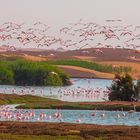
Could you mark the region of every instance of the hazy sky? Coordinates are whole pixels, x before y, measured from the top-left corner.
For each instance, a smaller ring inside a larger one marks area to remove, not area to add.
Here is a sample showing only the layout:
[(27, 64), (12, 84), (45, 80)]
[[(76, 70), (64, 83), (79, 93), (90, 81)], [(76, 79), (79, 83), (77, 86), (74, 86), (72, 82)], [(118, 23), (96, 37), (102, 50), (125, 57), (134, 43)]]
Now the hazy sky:
[(88, 21), (101, 22), (102, 22), (107, 19), (121, 19), (125, 22), (128, 23), (132, 23), (139, 24), (140, 16), (140, 0), (0, 0), (0, 22), (10, 21), (19, 22), (31, 22), (40, 21), (51, 24), (52, 25), (59, 25), (77, 21), (81, 18)]
[[(75, 23), (79, 21), (79, 19), (81, 19), (85, 22), (95, 22), (102, 25), (105, 24), (110, 24), (104, 21), (107, 20), (116, 20), (120, 19), (124, 22), (117, 23), (125, 26), (128, 25), (133, 24), (137, 26), (140, 25), (140, 0), (0, 0), (0, 24), (3, 24), (5, 22), (15, 22), (19, 24), (23, 23), (27, 23), (23, 25), (27, 25), (31, 23), (31, 24), (39, 21), (44, 23), (50, 26), (54, 35), (57, 34), (58, 30), (56, 29), (59, 29), (65, 26), (69, 25), (69, 23)], [(100, 38), (92, 43), (96, 44), (100, 42)], [(117, 46), (118, 42), (115, 41), (110, 42), (116, 44)], [(13, 45), (15, 45), (16, 44), (14, 40)], [(122, 44), (124, 42), (118, 41)], [(16, 46), (21, 46), (21, 44), (20, 44)], [(1, 42), (2, 44), (5, 42)]]

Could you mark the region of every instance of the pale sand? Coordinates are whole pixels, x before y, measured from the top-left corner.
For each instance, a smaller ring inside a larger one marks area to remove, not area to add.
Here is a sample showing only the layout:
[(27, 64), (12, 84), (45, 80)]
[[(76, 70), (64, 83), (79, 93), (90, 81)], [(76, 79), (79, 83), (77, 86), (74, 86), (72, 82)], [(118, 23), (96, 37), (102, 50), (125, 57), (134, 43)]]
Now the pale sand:
[(84, 56), (75, 56), (73, 57), (77, 58), (81, 60), (92, 61), (94, 61), (92, 60), (96, 58), (97, 57)]
[(45, 58), (37, 56), (27, 55), (23, 55), (25, 56), (21, 56), (27, 60), (36, 61), (46, 61), (48, 59), (46, 58)]

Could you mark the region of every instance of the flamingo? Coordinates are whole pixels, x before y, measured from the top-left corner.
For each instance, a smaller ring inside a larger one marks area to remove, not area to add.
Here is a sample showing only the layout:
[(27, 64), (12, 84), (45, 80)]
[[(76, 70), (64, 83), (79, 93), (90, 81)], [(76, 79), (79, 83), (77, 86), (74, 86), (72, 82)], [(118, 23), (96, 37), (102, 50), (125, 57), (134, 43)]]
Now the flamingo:
[(75, 121), (77, 122), (75, 123), (80, 123), (82, 121), (79, 119)]
[(133, 110), (129, 110), (128, 113), (131, 114), (135, 112), (136, 112), (136, 105), (133, 105), (134, 109)]

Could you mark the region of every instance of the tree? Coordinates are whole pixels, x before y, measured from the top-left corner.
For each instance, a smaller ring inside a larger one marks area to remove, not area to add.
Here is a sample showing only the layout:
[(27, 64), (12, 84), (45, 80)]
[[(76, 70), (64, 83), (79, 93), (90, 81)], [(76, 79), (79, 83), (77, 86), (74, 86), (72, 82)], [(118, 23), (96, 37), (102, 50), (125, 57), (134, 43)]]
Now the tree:
[(139, 99), (140, 97), (140, 81), (139, 79), (134, 87), (135, 88), (135, 92), (134, 99), (135, 97)]
[(61, 77), (63, 85), (71, 85), (72, 83), (70, 80), (70, 76), (66, 74), (61, 74)]
[(140, 87), (140, 81), (137, 82), (137, 84), (134, 84), (132, 77), (128, 74), (122, 75), (118, 75), (118, 73), (115, 77), (111, 86), (109, 89), (110, 91), (109, 96), (109, 100), (113, 101), (112, 100), (128, 101), (132, 101), (133, 98), (137, 98), (139, 97)]

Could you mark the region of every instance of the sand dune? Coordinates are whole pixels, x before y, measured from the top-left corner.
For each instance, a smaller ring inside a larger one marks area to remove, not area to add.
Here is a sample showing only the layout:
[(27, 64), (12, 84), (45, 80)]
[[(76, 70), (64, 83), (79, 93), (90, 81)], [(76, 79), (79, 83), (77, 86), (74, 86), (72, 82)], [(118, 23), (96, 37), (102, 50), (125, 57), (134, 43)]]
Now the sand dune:
[[(114, 61), (137, 62), (139, 63), (140, 61), (139, 62), (140, 57), (140, 53), (139, 52), (135, 50), (125, 49), (120, 49), (104, 48), (100, 48), (100, 50), (104, 53), (96, 53), (96, 48), (89, 48), (91, 49), (76, 50), (63, 52), (48, 50), (40, 51), (34, 51), (20, 50), (12, 52), (5, 52), (5, 54), (9, 54), (9, 55), (13, 54), (17, 55), (21, 55), (25, 54), (34, 56), (38, 56), (40, 55), (44, 57), (48, 57), (50, 53), (54, 54), (54, 57), (50, 58), (54, 60), (73, 59), (89, 59), (93, 61)], [(135, 59), (129, 59), (133, 57), (134, 55), (135, 57)], [(90, 53), (83, 53), (84, 51), (88, 52)]]
[(37, 56), (27, 55), (26, 55), (22, 56), (22, 57), (28, 60), (35, 61), (46, 61), (48, 59), (46, 58), (45, 58)]
[(73, 57), (77, 58), (81, 60), (92, 61), (97, 57), (85, 56), (75, 56)]

